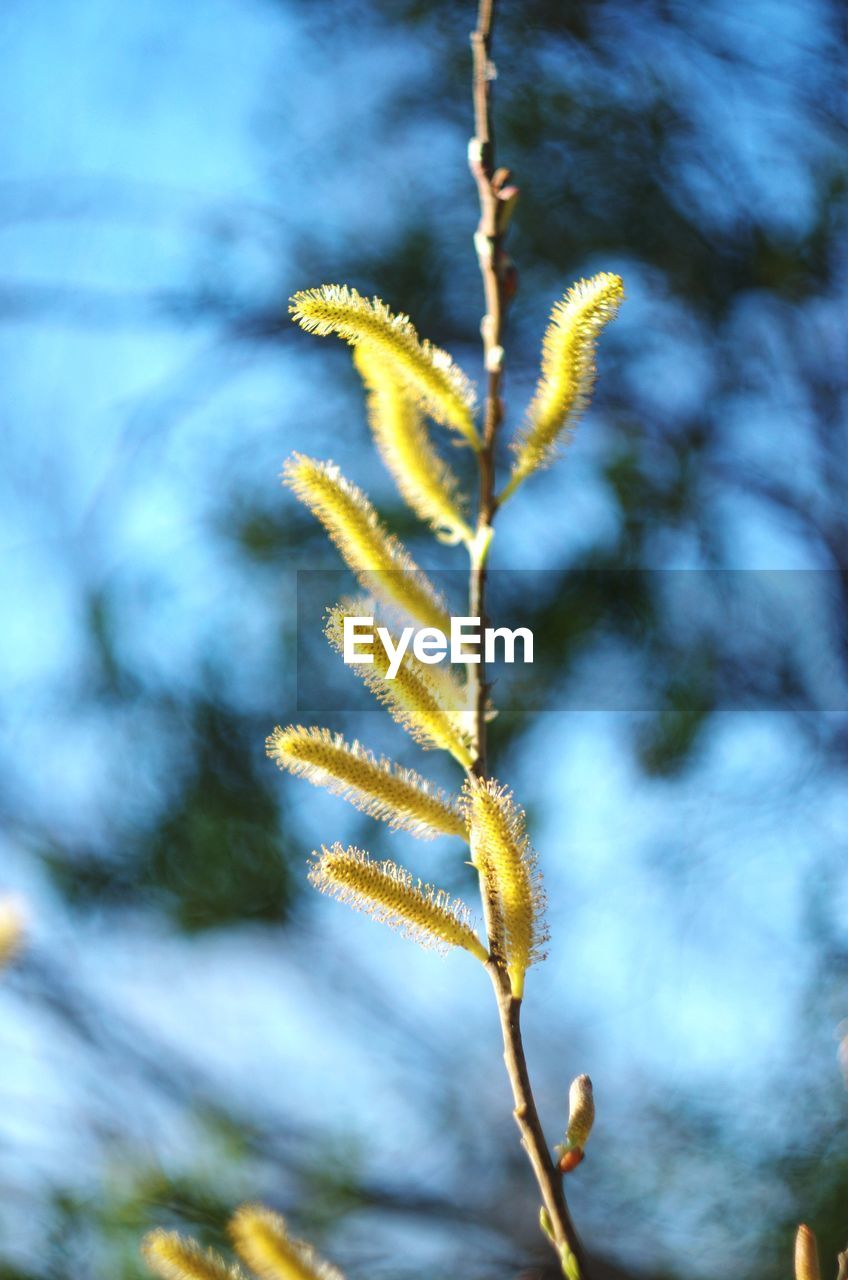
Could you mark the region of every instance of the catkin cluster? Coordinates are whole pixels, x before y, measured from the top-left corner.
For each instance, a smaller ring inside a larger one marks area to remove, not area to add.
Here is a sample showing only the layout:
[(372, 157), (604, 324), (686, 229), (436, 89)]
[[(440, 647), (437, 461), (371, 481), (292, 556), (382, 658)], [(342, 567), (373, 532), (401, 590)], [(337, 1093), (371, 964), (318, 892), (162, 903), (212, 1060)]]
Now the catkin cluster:
[[(285, 770), (345, 800), (369, 816), (421, 839), (448, 837), (464, 842), (479, 876), (486, 930), (482, 938), (466, 904), (393, 861), (373, 859), (366, 851), (334, 842), (313, 853), (308, 874), (312, 886), (433, 948), (461, 948), (489, 967), (505, 1000), (521, 1001), (528, 967), (541, 956), (546, 937), (543, 891), (523, 812), (506, 788), (483, 776), (479, 751), (475, 673), (422, 663), (406, 648), (394, 674), (377, 630), (369, 640), (358, 640), (358, 652), (371, 660), (354, 668), (370, 691), (420, 747), (445, 751), (464, 772), (461, 794), (447, 794), (427, 778), (321, 726), (278, 726), (267, 739), (268, 754)], [(482, 517), (473, 522), (458, 476), (440, 453), (429, 424), (445, 427), (454, 443), (482, 451), (474, 386), (448, 354), (419, 337), (408, 317), (346, 286), (326, 285), (295, 294), (289, 310), (303, 329), (321, 336), (335, 334), (349, 344), (366, 392), (368, 419), (377, 450), (409, 508), (441, 540), (467, 547), (473, 570), (482, 568), (491, 540), (491, 528)], [(446, 600), (380, 518), (369, 498), (331, 462), (295, 453), (284, 466), (284, 482), (317, 519), (369, 598), (328, 603), (325, 633), (331, 645), (343, 654), (345, 619), (381, 611), (448, 633), (451, 619)], [(514, 468), (495, 506), (503, 503), (520, 483), (549, 462), (558, 441), (568, 436), (592, 389), (596, 340), (601, 328), (613, 316), (623, 295), (619, 277), (603, 274), (577, 284), (554, 309), (544, 340), (540, 379), (522, 431), (514, 443)], [(247, 1205), (232, 1218), (230, 1233), (236, 1255), (259, 1280), (343, 1280), (341, 1273), (290, 1234), (282, 1217), (260, 1206)], [(144, 1255), (151, 1270), (163, 1280), (248, 1280), (243, 1269), (175, 1232), (155, 1231), (145, 1240)], [(13, 952), (19, 933), (0, 913), (0, 964)], [(572, 1124), (579, 1137), (586, 1131), (586, 1104)]]
[[(446, 751), (466, 773), (463, 796), (450, 796), (418, 774), (318, 726), (277, 728), (268, 739), (268, 752), (282, 768), (345, 799), (374, 818), (424, 839), (444, 834), (466, 841), (479, 876), (487, 931), (485, 946), (472, 926), (467, 907), (392, 862), (374, 862), (367, 853), (336, 843), (313, 855), (309, 879), (317, 887), (428, 944), (462, 947), (503, 973), (515, 1000), (522, 998), (527, 968), (542, 955), (545, 939), (544, 896), (522, 811), (505, 788), (479, 775), (473, 688), (461, 673), (421, 663), (407, 650), (392, 677), (389, 659), (377, 632), (357, 644), (364, 661), (354, 671), (419, 746)], [(409, 318), (345, 285), (325, 285), (294, 294), (289, 307), (294, 320), (309, 333), (338, 336), (349, 344), (366, 393), (369, 425), (379, 454), (411, 510), (442, 539), (466, 545), (474, 563), (488, 548), (491, 529), (468, 521), (469, 504), (458, 479), (431, 439), (430, 421), (479, 453), (483, 441), (475, 418), (476, 396), (471, 382), (446, 352), (419, 337)], [(331, 463), (295, 454), (284, 467), (284, 481), (319, 521), (370, 598), (329, 605), (325, 630), (331, 646), (343, 654), (345, 620), (384, 607), (424, 625), (449, 630), (448, 605), (399, 540), (386, 528), (367, 496)], [(548, 464), (558, 441), (568, 436), (592, 392), (596, 339), (624, 296), (620, 277), (605, 273), (577, 283), (554, 308), (544, 339), (539, 381), (523, 429), (513, 444), (514, 463), (500, 502), (535, 471)]]

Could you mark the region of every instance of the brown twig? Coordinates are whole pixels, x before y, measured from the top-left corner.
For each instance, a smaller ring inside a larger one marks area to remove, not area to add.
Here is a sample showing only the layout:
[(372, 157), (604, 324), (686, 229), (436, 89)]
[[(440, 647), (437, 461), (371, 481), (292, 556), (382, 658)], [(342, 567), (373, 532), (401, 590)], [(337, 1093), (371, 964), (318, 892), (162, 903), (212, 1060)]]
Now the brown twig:
[[(494, 0), (480, 0), (477, 26), (471, 37), (473, 57), (473, 94), (475, 134), (469, 145), (469, 164), (477, 185), (481, 212), (475, 243), (484, 287), (486, 310), (481, 326), (487, 381), (482, 447), (478, 455), (479, 471), (479, 503), (476, 544), (471, 567), (469, 615), (480, 618), (481, 629), (486, 626), (485, 597), (486, 559), (494, 509), (494, 444), (502, 413), (500, 395), (504, 301), (499, 259), (502, 254), (497, 197), (494, 185), (494, 141), (491, 107), (491, 81), (495, 72), (489, 59), (494, 17)], [(486, 766), (486, 706), (488, 690), (481, 654), (481, 664), (471, 669), (474, 687), (475, 713), (478, 755), (475, 771), (482, 777)]]
[[(495, 170), (491, 88), (495, 73), (490, 54), (496, 0), (480, 0), (476, 30), (471, 33), (475, 134), (469, 146), (469, 164), (478, 188), (481, 216), (475, 239), (487, 308), (481, 325), (487, 381), (482, 448), (479, 452), (479, 511), (470, 572), (469, 615), (480, 619), (480, 628), (486, 627), (486, 563), (496, 508), (494, 455), (497, 432), (503, 416), (500, 390), (503, 370), (503, 331), (507, 304), (514, 287), (514, 271), (503, 249), (504, 232), (517, 194), (507, 170)], [(542, 1198), (553, 1241), (562, 1262), (572, 1257), (583, 1280), (587, 1280), (583, 1252), (565, 1200), (562, 1179), (550, 1154), (533, 1097), (522, 1040), (520, 1023), (521, 1001), (512, 995), (509, 977), (500, 957), (493, 952), (488, 965), (496, 996), (504, 1044), (504, 1059), (513, 1094), (515, 1119)], [(478, 664), (470, 666), (478, 755), (472, 771), (478, 777), (487, 777), (486, 719), (488, 688), (483, 654)], [(489, 938), (493, 933), (493, 906), (484, 893), (484, 911)]]

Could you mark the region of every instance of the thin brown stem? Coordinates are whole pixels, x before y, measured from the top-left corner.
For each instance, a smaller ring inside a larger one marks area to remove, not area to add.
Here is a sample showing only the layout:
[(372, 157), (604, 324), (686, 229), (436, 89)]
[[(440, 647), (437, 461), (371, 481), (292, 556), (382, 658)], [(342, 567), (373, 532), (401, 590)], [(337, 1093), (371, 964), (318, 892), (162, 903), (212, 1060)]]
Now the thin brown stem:
[[(473, 54), (473, 92), (475, 135), (469, 146), (469, 164), (478, 188), (481, 216), (475, 239), (487, 308), (481, 325), (487, 381), (482, 448), (479, 453), (479, 504), (476, 536), (471, 555), (469, 615), (480, 619), (481, 630), (488, 625), (486, 605), (486, 563), (497, 504), (495, 496), (495, 443), (502, 419), (503, 331), (508, 300), (514, 287), (514, 273), (502, 246), (506, 225), (517, 194), (507, 170), (495, 170), (491, 88), (494, 77), (491, 49), (496, 0), (480, 0), (476, 30), (470, 35)], [(520, 1022), (521, 1000), (514, 997), (503, 959), (493, 951), (488, 966), (496, 997), (504, 1045), (504, 1060), (513, 1095), (515, 1121), (540, 1191), (554, 1243), (562, 1264), (571, 1257), (583, 1280), (587, 1280), (582, 1249), (565, 1200), (562, 1178), (552, 1159), (535, 1104), (523, 1047)], [(478, 754), (471, 772), (480, 779), (488, 776), (486, 717), (489, 690), (482, 653), (479, 664), (469, 666)], [(483, 904), (488, 936), (493, 937), (494, 905), (483, 891)]]
[[(500, 224), (498, 190), (495, 182), (491, 87), (494, 71), (490, 57), (495, 0), (480, 0), (477, 26), (471, 37), (473, 57), (473, 92), (475, 135), (469, 146), (469, 163), (478, 188), (481, 215), (475, 242), (484, 288), (486, 311), (481, 325), (487, 381), (482, 448), (478, 454), (479, 472), (479, 501), (476, 545), (472, 557), (469, 603), (469, 616), (479, 617), (481, 629), (487, 625), (485, 600), (486, 560), (494, 510), (494, 450), (497, 431), (502, 415), (500, 390), (503, 362), (502, 333), (505, 308), (502, 265), (502, 230)], [(486, 776), (486, 709), (488, 690), (482, 654), (480, 664), (471, 668), (478, 753), (474, 771), (478, 776)]]
[(581, 1280), (587, 1280), (585, 1256), (570, 1214), (564, 1194), (563, 1179), (551, 1156), (536, 1107), (523, 1048), (520, 1021), (522, 1001), (512, 996), (508, 977), (501, 967), (489, 966), (497, 999), (504, 1045), (504, 1059), (513, 1094), (514, 1115), (525, 1151), (536, 1179), (561, 1260), (570, 1253), (576, 1262)]

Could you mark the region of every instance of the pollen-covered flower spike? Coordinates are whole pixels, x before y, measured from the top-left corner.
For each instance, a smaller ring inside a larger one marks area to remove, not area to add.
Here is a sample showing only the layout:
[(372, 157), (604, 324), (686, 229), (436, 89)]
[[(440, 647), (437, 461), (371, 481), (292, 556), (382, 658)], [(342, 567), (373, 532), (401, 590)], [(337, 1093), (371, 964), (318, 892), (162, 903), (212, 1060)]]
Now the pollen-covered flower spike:
[(460, 900), (451, 898), (447, 892), (414, 879), (410, 872), (390, 861), (376, 862), (361, 850), (336, 843), (329, 849), (325, 845), (310, 864), (309, 881), (318, 889), (385, 923), (398, 928), (422, 945), (444, 950), (449, 946), (462, 947), (485, 963), (488, 955), (471, 924), (469, 910)]
[[(387, 678), (391, 660), (375, 631), (370, 640), (360, 637), (356, 641), (359, 653), (373, 660), (357, 664), (353, 668), (397, 722), (403, 726), (414, 740), (426, 748), (439, 748), (450, 752), (464, 768), (470, 768), (474, 760), (472, 740), (465, 726), (468, 716), (466, 691), (448, 674), (437, 674), (406, 651), (393, 678)], [(371, 617), (374, 605), (359, 601), (342, 603), (328, 610), (326, 636), (339, 653), (344, 653), (344, 621), (346, 617)]]
[(267, 741), (267, 753), (283, 768), (346, 799), (357, 808), (373, 817), (387, 822), (393, 828), (406, 830), (421, 838), (428, 839), (444, 834), (467, 838), (467, 826), (455, 803), (445, 797), (442, 791), (412, 770), (375, 756), (358, 742), (347, 743), (341, 735), (319, 727), (288, 726), (284, 729), (277, 727)]
[(543, 341), (541, 372), (524, 426), (512, 446), (515, 455), (512, 473), (502, 496), (501, 502), (530, 474), (550, 464), (560, 441), (567, 438), (590, 399), (596, 376), (595, 351), (598, 337), (602, 329), (615, 315), (624, 297), (623, 283), (619, 275), (601, 273), (588, 280), (582, 280), (570, 288), (562, 300), (555, 305)]
[(381, 300), (364, 298), (356, 290), (343, 285), (324, 285), (318, 288), (298, 292), (290, 300), (290, 314), (305, 330), (323, 336), (335, 333), (353, 346), (368, 343), (375, 355), (390, 367), (436, 421), (457, 431), (478, 451), (482, 446), (474, 420), (475, 396), (472, 384), (447, 353), (420, 338), (407, 315), (394, 315)]
[(401, 495), (413, 511), (431, 526), (442, 541), (471, 543), (473, 534), (463, 514), (457, 477), (432, 446), (419, 406), (392, 368), (365, 342), (355, 348), (354, 361), (368, 392), (368, 417), (377, 448)]
[(261, 1280), (344, 1280), (342, 1273), (335, 1267), (321, 1259), (310, 1245), (291, 1236), (284, 1220), (281, 1216), (260, 1205), (247, 1204), (237, 1210), (228, 1227), (236, 1250), (242, 1259)]
[(815, 1235), (807, 1225), (801, 1224), (798, 1228), (796, 1236), (794, 1257), (795, 1271), (795, 1280), (820, 1280), (820, 1272), (817, 1243)]
[(162, 1280), (248, 1280), (244, 1272), (237, 1266), (231, 1266), (212, 1250), (204, 1250), (198, 1243), (175, 1232), (156, 1230), (147, 1235), (142, 1244), (142, 1254), (150, 1270)]
[(358, 577), (365, 588), (379, 595), (425, 625), (449, 630), (450, 622), (446, 603), (400, 542), (381, 523), (373, 506), (361, 490), (346, 479), (333, 463), (321, 461), (295, 453), (285, 464), (283, 472), (284, 481), (322, 524), (349, 567)]
[(522, 999), (526, 969), (535, 961), (542, 958), (542, 950), (547, 934), (543, 918), (545, 899), (536, 865), (536, 858), (526, 834), (523, 810), (515, 804), (511, 793), (493, 780), (472, 779), (465, 783), (462, 803), (469, 822), (472, 860), (480, 875), (484, 895), (489, 905), (488, 917), (493, 952), (507, 967), (513, 995)]

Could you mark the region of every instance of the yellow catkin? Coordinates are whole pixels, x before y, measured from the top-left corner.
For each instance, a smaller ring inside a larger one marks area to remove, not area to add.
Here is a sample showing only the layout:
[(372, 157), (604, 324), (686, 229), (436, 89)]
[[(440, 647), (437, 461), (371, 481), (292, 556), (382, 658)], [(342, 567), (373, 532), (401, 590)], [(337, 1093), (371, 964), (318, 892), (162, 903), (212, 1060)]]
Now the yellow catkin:
[(505, 494), (514, 490), (527, 476), (550, 463), (556, 451), (557, 443), (568, 436), (590, 399), (596, 375), (595, 354), (597, 339), (601, 330), (615, 315), (624, 297), (623, 282), (619, 276), (609, 273), (601, 273), (589, 279), (577, 282), (553, 308), (549, 325), (544, 336), (540, 377), (527, 416), (526, 424), (513, 445), (515, 457), (512, 473)]
[(449, 632), (450, 620), (445, 602), (397, 539), (386, 530), (365, 494), (345, 478), (335, 465), (295, 453), (285, 464), (283, 474), (285, 483), (312, 512), (324, 527), (345, 561), (368, 591), (373, 591), (423, 624)]
[(355, 348), (354, 361), (367, 388), (369, 422), (379, 453), (395, 481), (399, 491), (412, 510), (448, 540), (470, 542), (474, 535), (462, 514), (458, 493), (460, 485), (455, 474), (433, 448), (419, 407), (392, 370), (366, 342)]
[(485, 962), (487, 953), (470, 923), (470, 913), (464, 904), (444, 891), (414, 880), (411, 873), (390, 861), (376, 862), (361, 850), (336, 844), (331, 848), (323, 847), (310, 866), (309, 879), (314, 886), (383, 922), (398, 928), (423, 945), (443, 949), (448, 946), (461, 946)]
[(582, 1149), (589, 1137), (594, 1123), (595, 1109), (592, 1081), (588, 1075), (583, 1074), (573, 1080), (569, 1090), (569, 1114), (566, 1138), (571, 1145)]
[(547, 938), (543, 918), (545, 900), (536, 866), (536, 859), (525, 831), (524, 813), (514, 802), (510, 793), (495, 782), (474, 779), (465, 782), (464, 805), (469, 822), (472, 859), (481, 877), (483, 889), (491, 905), (496, 935), (491, 941), (507, 968), (513, 993), (518, 999), (523, 996), (525, 973), (530, 964), (541, 957), (541, 949)]
[(817, 1243), (815, 1235), (807, 1225), (801, 1224), (798, 1228), (796, 1236), (794, 1260), (795, 1264), (795, 1280), (820, 1280), (820, 1272)]
[[(372, 641), (357, 638), (358, 653), (374, 660), (370, 663), (359, 663), (351, 666), (399, 724), (423, 747), (446, 749), (466, 768), (470, 768), (474, 760), (471, 737), (464, 726), (468, 719), (466, 690), (445, 673), (436, 676), (406, 650), (394, 679), (388, 679), (389, 658), (376, 631), (376, 621)], [(347, 602), (328, 610), (326, 635), (338, 652), (343, 653), (343, 625), (345, 616), (373, 616), (373, 605), (367, 602)]]
[(156, 1230), (146, 1236), (142, 1245), (142, 1253), (151, 1271), (162, 1280), (247, 1280), (239, 1267), (229, 1265), (218, 1255), (211, 1250), (204, 1250), (196, 1241), (184, 1237), (175, 1232)]
[(375, 756), (358, 742), (347, 743), (341, 735), (319, 727), (288, 726), (284, 729), (277, 727), (267, 741), (267, 753), (283, 768), (346, 799), (367, 814), (425, 839), (441, 834), (467, 837), (467, 825), (455, 805), (437, 788), (414, 771)]
[(381, 300), (364, 298), (354, 289), (341, 285), (324, 285), (318, 288), (298, 292), (290, 300), (290, 315), (307, 331), (323, 336), (335, 333), (353, 346), (367, 341), (376, 357), (386, 362), (436, 421), (461, 433), (476, 450), (482, 446), (474, 421), (475, 394), (472, 384), (447, 353), (420, 338), (406, 314), (394, 315)]
[(261, 1280), (345, 1280), (340, 1271), (321, 1259), (310, 1245), (291, 1236), (282, 1217), (262, 1206), (247, 1204), (238, 1209), (229, 1225), (230, 1234), (239, 1256)]
[(25, 929), (23, 913), (12, 899), (0, 899), (0, 969), (4, 968), (14, 960), (22, 949), (25, 941)]

